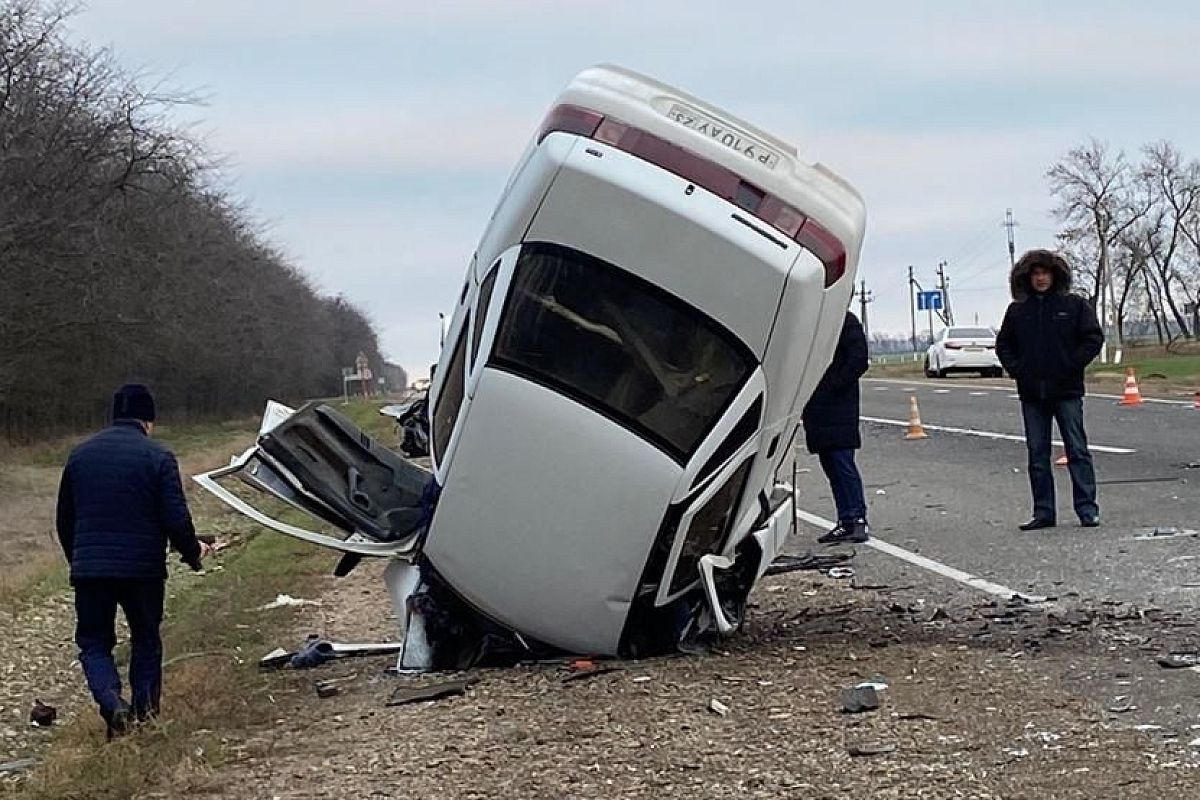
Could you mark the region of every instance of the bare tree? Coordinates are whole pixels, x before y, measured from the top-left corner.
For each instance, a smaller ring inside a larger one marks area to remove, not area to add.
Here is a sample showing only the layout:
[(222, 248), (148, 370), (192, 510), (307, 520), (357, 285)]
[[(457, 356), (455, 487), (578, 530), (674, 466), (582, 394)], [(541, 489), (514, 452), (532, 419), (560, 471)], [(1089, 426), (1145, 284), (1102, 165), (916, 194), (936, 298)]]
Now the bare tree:
[(1073, 149), (1046, 172), (1052, 193), (1059, 202), (1053, 213), (1068, 227), (1064, 233), (1067, 240), (1088, 240), (1094, 243), (1096, 258), (1095, 268), (1091, 272), (1092, 284), (1087, 294), (1091, 302), (1103, 312), (1106, 308), (1106, 297), (1112, 294), (1111, 275), (1112, 249), (1146, 211), (1131, 198), (1133, 174), (1122, 152), (1112, 153), (1104, 142), (1094, 139), (1086, 145)]

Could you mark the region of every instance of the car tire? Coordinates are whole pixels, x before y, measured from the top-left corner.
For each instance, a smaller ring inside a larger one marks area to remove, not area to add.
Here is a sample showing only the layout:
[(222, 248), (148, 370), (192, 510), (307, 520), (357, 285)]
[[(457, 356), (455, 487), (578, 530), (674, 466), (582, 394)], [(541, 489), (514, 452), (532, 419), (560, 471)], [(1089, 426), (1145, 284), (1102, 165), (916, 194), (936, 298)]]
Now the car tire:
[(924, 362), (923, 370), (925, 377), (930, 378), (936, 377), (934, 373), (931, 369), (930, 361), (928, 356), (926, 356)]

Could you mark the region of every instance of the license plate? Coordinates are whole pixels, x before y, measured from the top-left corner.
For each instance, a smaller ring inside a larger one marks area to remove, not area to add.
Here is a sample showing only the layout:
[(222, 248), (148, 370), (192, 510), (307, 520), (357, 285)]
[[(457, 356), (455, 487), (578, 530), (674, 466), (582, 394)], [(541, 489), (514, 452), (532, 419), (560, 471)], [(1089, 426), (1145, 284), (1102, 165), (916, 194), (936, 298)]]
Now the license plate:
[(668, 118), (681, 125), (704, 135), (713, 141), (729, 148), (750, 159), (771, 169), (775, 169), (780, 159), (780, 154), (764, 144), (705, 114), (689, 107), (676, 103), (671, 106), (667, 113)]

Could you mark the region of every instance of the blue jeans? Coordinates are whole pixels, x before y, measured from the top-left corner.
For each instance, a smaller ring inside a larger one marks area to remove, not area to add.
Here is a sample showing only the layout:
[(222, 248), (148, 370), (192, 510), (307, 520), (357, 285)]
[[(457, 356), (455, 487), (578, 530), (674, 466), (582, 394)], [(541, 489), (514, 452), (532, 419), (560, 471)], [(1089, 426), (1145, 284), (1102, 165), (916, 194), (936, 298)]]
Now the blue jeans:
[(1039, 519), (1056, 520), (1055, 486), (1051, 463), (1051, 420), (1056, 420), (1064, 443), (1072, 485), (1074, 510), (1079, 517), (1098, 516), (1099, 511), (1096, 499), (1096, 484), (1092, 457), (1088, 449), (1083, 423), (1083, 398), (1071, 398), (1054, 401), (1021, 401), (1028, 453), (1028, 469), (1033, 501), (1033, 516)]
[(842, 523), (866, 519), (866, 506), (862, 481), (855, 462), (855, 450), (848, 448), (822, 451), (817, 455), (829, 482), (836, 506), (838, 521)]
[(75, 584), (75, 603), (77, 622), (75, 638), (87, 684), (105, 719), (123, 705), (121, 681), (112, 652), (116, 642), (116, 609), (120, 606), (128, 623), (131, 639), (129, 674), (133, 711), (140, 720), (158, 713), (160, 703), (162, 667), (162, 644), (159, 630), (163, 614), (165, 580), (160, 578), (140, 579), (115, 578), (111, 579), (76, 579)]

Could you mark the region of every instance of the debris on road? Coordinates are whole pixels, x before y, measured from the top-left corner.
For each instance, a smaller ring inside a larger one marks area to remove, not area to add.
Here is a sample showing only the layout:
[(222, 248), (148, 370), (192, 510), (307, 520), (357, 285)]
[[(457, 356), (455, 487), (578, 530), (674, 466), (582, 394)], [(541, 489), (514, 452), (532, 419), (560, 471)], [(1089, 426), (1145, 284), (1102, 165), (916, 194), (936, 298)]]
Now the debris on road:
[(419, 702), (427, 702), (465, 694), (468, 688), (475, 683), (478, 679), (460, 679), (416, 686), (398, 686), (394, 691), (385, 705), (389, 707)]
[(710, 699), (708, 706), (708, 710), (720, 716), (727, 716), (729, 712), (729, 707), (717, 699)]
[(765, 571), (764, 576), (776, 575), (796, 571), (817, 571), (828, 575), (832, 570), (855, 558), (855, 550), (851, 550), (818, 555), (808, 552), (803, 555), (782, 554), (775, 557)]
[(31, 724), (38, 727), (48, 727), (54, 724), (58, 713), (56, 708), (44, 703), (39, 699), (35, 699), (29, 716)]
[(841, 695), (841, 702), (843, 713), (858, 713), (878, 709), (880, 704), (878, 693), (872, 685), (859, 685), (854, 687), (843, 689)]
[(893, 743), (871, 742), (865, 742), (863, 743), (854, 743), (847, 745), (847, 753), (852, 757), (858, 757), (880, 755), (896, 752), (898, 746)]
[(272, 601), (258, 607), (257, 610), (269, 610), (282, 607), (313, 606), (320, 606), (322, 602), (318, 601), (293, 597), (287, 594), (281, 593)]

